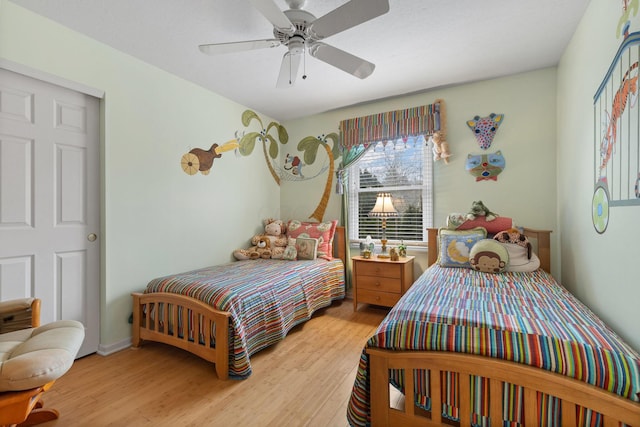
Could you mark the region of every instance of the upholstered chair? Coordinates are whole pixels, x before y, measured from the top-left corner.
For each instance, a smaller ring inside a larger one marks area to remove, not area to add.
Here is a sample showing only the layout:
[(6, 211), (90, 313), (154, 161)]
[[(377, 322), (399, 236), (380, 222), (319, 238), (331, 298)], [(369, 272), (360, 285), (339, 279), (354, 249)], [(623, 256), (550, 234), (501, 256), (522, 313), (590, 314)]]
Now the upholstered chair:
[(79, 322), (72, 320), (61, 320), (40, 326), (40, 300), (31, 298), (0, 302), (0, 426), (22, 425), (32, 425), (57, 419), (60, 414), (54, 409), (44, 408), (41, 400), (42, 394), (52, 386), (55, 381), (70, 369), (84, 339), (84, 326)]

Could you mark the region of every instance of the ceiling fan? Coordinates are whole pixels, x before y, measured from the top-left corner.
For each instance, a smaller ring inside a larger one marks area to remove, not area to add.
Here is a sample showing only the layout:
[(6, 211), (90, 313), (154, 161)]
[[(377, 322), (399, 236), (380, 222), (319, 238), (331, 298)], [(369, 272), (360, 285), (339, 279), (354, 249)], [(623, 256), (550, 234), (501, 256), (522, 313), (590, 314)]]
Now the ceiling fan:
[(201, 52), (212, 55), (267, 48), (273, 48), (283, 45), (289, 48), (283, 57), (276, 87), (289, 87), (294, 84), (303, 55), (307, 52), (313, 57), (355, 76), (361, 79), (368, 77), (374, 70), (375, 64), (320, 41), (328, 37), (368, 21), (389, 12), (389, 0), (351, 0), (316, 20), (314, 14), (302, 9), (306, 0), (285, 0), (290, 9), (283, 12), (273, 0), (250, 0), (248, 1), (274, 25), (273, 34), (275, 38), (225, 43), (204, 44), (199, 46)]

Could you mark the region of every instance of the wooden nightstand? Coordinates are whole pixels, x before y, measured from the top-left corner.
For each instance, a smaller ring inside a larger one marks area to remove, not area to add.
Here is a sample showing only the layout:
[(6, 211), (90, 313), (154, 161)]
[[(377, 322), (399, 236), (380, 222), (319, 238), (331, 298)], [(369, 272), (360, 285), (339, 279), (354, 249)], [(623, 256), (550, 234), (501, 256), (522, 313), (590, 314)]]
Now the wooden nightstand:
[(387, 259), (381, 259), (374, 256), (368, 260), (358, 255), (352, 258), (354, 288), (353, 289), (354, 311), (357, 311), (358, 303), (366, 303), (383, 306), (392, 307), (409, 288), (413, 283), (413, 264), (414, 256), (401, 257), (399, 261), (391, 261)]

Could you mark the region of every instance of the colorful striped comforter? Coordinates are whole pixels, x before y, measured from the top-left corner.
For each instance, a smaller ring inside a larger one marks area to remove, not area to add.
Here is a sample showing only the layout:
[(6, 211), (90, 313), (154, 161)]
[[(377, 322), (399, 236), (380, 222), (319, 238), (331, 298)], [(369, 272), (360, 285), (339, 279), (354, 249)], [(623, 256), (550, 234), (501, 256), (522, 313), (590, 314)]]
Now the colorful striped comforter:
[(320, 259), (301, 261), (267, 260), (260, 259), (250, 261), (234, 262), (154, 279), (147, 286), (145, 293), (156, 292), (167, 292), (185, 295), (198, 299), (220, 310), (230, 312), (230, 338), (229, 375), (233, 378), (247, 378), (252, 372), (249, 356), (283, 339), (292, 327), (309, 319), (317, 309), (330, 305), (333, 300), (345, 298), (344, 265), (338, 258), (331, 261)]
[[(423, 274), (390, 312), (367, 343), (367, 347), (383, 348), (397, 350), (427, 350), (459, 352), (505, 359), (537, 367), (578, 379), (635, 401), (640, 401), (640, 355), (624, 342), (585, 306), (542, 269), (531, 273), (510, 272), (501, 274), (482, 273), (470, 269), (446, 268), (434, 265)], [(362, 355), (347, 413), (349, 423), (353, 426), (364, 426), (369, 424), (369, 406), (368, 359), (365, 348)], [(418, 391), (415, 396), (416, 404), (430, 410), (427, 392)], [(474, 409), (474, 424), (484, 425), (481, 398)], [(452, 405), (443, 405), (443, 416), (456, 419), (457, 409)], [(391, 375), (390, 382), (402, 389), (402, 377), (396, 372)], [(511, 421), (518, 422), (518, 410), (513, 410)], [(426, 379), (416, 379), (416, 384), (429, 383)], [(479, 383), (478, 394), (483, 387)], [(547, 402), (550, 407), (555, 402)]]

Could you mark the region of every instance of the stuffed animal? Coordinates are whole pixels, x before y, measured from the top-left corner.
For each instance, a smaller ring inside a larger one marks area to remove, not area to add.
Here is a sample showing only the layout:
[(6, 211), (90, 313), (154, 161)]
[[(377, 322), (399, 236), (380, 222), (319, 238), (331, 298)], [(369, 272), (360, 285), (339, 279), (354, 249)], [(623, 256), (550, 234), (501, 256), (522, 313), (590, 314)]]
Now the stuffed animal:
[(516, 228), (511, 228), (498, 233), (494, 236), (494, 240), (503, 243), (508, 243), (517, 245), (521, 246), (526, 249), (527, 253), (527, 259), (531, 259), (532, 253), (532, 246), (527, 237), (523, 234)]
[(434, 162), (441, 159), (447, 164), (449, 163), (448, 159), (451, 155), (449, 151), (449, 146), (445, 139), (444, 135), (441, 131), (437, 131), (432, 135), (431, 139), (433, 143), (433, 148)]
[(466, 220), (473, 220), (477, 218), (477, 216), (485, 216), (486, 221), (491, 221), (495, 219), (498, 215), (492, 212), (484, 205), (482, 201), (473, 201), (470, 212), (466, 216)]
[[(283, 221), (270, 218), (263, 220), (264, 226), (264, 233), (253, 236), (251, 240), (252, 248), (246, 249), (238, 249), (234, 251), (234, 257), (239, 260), (256, 259), (250, 257), (249, 253), (253, 248), (257, 247), (261, 239), (266, 239), (269, 244), (270, 257), (274, 259), (282, 259), (288, 242), (286, 235), (286, 225)], [(265, 258), (264, 256), (260, 256), (261, 258)]]
[(270, 247), (270, 242), (268, 238), (264, 236), (255, 236), (252, 239), (253, 246), (248, 249), (239, 249), (234, 251), (234, 257), (238, 260), (253, 260), (261, 258), (266, 259), (271, 258), (272, 254)]
[(295, 245), (295, 239), (293, 238), (288, 238), (288, 244), (284, 251), (282, 258), (282, 259), (287, 260), (296, 260), (297, 258), (297, 249)]
[(276, 259), (282, 259), (284, 255), (285, 250), (288, 245), (288, 240), (286, 234), (287, 225), (283, 221), (270, 218), (264, 220), (264, 228), (265, 232), (262, 236), (266, 237), (270, 242), (271, 253), (271, 258)]

